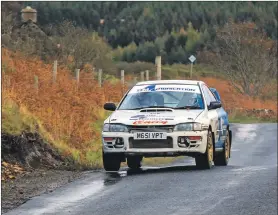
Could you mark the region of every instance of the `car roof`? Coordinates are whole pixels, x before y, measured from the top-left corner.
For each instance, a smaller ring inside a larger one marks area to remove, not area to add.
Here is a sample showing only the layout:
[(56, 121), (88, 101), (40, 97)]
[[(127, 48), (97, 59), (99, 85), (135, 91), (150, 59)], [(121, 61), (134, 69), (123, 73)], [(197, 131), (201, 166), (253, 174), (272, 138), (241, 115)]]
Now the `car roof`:
[(199, 83), (203, 83), (205, 82), (194, 80), (155, 80), (153, 81), (149, 81), (139, 82), (136, 84), (137, 86), (140, 85), (157, 84), (182, 84), (197, 85)]

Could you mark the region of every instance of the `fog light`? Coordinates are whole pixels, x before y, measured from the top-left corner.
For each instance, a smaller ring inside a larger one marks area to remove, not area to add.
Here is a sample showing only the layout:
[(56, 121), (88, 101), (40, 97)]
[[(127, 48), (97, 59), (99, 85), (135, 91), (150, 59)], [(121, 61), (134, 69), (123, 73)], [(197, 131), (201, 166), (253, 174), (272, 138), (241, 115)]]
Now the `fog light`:
[(190, 144), (190, 140), (186, 137), (178, 137), (178, 145), (181, 147), (188, 147)]
[(115, 145), (116, 148), (121, 148), (125, 145), (124, 144), (123, 138), (116, 138)]

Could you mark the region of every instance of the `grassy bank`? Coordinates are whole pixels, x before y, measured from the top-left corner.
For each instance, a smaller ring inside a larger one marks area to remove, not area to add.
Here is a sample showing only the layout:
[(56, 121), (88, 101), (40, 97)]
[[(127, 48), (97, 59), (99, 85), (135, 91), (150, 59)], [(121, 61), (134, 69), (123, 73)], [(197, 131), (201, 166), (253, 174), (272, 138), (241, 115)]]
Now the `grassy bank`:
[(235, 115), (229, 116), (229, 122), (232, 123), (241, 123), (245, 124), (254, 123), (277, 123), (277, 118), (273, 117), (274, 118), (261, 118), (254, 116), (247, 116), (242, 114), (239, 114)]

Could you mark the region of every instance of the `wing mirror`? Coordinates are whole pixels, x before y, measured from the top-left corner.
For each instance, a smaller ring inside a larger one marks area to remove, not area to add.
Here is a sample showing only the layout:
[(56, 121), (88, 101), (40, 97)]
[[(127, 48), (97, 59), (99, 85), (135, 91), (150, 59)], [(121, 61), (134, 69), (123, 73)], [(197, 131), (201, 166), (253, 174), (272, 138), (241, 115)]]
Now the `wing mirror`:
[(104, 109), (110, 111), (115, 111), (116, 109), (116, 105), (113, 103), (105, 103), (104, 105)]
[(217, 101), (212, 101), (214, 102), (210, 102), (210, 105), (208, 107), (209, 110), (216, 109), (222, 107), (222, 106), (221, 102)]

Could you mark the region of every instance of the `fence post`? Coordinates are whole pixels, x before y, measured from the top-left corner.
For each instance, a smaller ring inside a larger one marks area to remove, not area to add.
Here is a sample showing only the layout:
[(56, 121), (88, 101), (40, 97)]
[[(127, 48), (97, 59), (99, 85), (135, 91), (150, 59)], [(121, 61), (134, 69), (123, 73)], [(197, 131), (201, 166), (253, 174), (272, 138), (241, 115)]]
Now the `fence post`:
[(125, 76), (124, 72), (125, 74), (124, 70), (121, 70), (121, 84), (124, 85), (125, 81), (125, 77), (123, 76)]
[(142, 71), (141, 74), (141, 81), (144, 81), (144, 71)]
[(80, 69), (76, 69), (75, 72), (75, 76), (77, 83), (79, 83), (79, 79), (80, 75), (79, 76)]
[(157, 80), (161, 80), (161, 56), (157, 56), (155, 61), (157, 69)]
[(137, 77), (135, 77), (133, 78), (134, 86), (137, 82)]
[(98, 81), (100, 88), (102, 85), (102, 69), (99, 69), (98, 74)]
[(149, 81), (149, 70), (146, 70), (146, 80)]
[(95, 67), (93, 67), (92, 70), (92, 78), (94, 81), (95, 77)]
[(53, 83), (57, 82), (56, 81), (57, 75), (57, 66), (58, 64), (57, 60), (55, 60), (53, 66)]
[(36, 90), (37, 95), (38, 93), (38, 89), (39, 88), (38, 84), (39, 86), (38, 81), (38, 76), (34, 75), (34, 86)]

